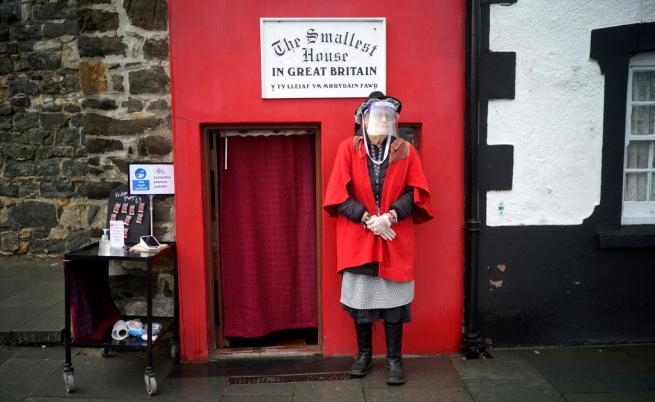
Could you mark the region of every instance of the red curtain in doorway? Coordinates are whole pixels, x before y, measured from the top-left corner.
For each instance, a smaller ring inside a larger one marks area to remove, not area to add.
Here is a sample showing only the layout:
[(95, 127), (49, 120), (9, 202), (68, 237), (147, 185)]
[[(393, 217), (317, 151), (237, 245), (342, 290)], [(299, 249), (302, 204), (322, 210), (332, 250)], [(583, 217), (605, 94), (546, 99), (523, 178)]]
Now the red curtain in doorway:
[(220, 243), (221, 257), (221, 275), (224, 317), (224, 335), (228, 337), (259, 337), (278, 330), (317, 327), (316, 236), (314, 140), (312, 135), (276, 135), (272, 136), (228, 136), (227, 153), (227, 171), (221, 163)]

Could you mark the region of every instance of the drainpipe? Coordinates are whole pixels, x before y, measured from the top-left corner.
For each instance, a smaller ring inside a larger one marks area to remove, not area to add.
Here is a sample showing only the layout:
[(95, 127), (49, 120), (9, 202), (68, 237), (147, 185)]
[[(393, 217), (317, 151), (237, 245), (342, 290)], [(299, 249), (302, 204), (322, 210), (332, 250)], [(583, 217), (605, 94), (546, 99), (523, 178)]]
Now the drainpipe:
[(467, 358), (476, 359), (485, 354), (484, 345), (481, 340), (477, 327), (477, 318), (478, 240), (480, 228), (478, 172), (479, 116), (478, 78), (478, 67), (480, 51), (480, 0), (469, 0), (467, 7), (467, 37), (466, 48), (467, 52), (466, 69), (466, 110), (465, 133), (465, 249), (465, 289), (464, 312), (464, 331), (461, 351)]

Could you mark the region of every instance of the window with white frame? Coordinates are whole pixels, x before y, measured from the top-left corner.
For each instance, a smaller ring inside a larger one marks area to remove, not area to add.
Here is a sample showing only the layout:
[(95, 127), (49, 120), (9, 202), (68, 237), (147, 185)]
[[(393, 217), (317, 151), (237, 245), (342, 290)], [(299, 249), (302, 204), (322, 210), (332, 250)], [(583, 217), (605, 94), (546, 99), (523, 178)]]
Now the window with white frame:
[(628, 83), (624, 166), (622, 224), (630, 225), (641, 224), (655, 224), (655, 52), (637, 54), (630, 61)]

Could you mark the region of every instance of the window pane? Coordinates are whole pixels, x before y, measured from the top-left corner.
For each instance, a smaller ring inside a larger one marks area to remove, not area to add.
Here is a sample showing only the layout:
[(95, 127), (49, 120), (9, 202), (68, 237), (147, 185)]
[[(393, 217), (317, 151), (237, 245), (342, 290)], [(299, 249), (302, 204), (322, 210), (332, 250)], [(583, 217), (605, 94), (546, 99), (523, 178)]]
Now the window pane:
[(650, 101), (655, 100), (655, 71), (644, 71), (642, 72), (636, 72), (633, 74), (633, 78), (632, 99), (636, 101)]
[(647, 201), (647, 173), (626, 173), (625, 186), (624, 201)]
[(401, 123), (399, 126), (399, 137), (413, 144), (418, 151), (419, 148), (419, 139), (420, 137), (419, 126), (415, 125)]
[(628, 146), (628, 152), (627, 168), (648, 168), (648, 159), (649, 155), (650, 141), (632, 141)]
[(655, 116), (655, 106), (633, 106), (632, 111), (631, 134), (635, 135), (639, 135), (654, 134)]
[(651, 188), (650, 201), (655, 201), (655, 173), (651, 174)]

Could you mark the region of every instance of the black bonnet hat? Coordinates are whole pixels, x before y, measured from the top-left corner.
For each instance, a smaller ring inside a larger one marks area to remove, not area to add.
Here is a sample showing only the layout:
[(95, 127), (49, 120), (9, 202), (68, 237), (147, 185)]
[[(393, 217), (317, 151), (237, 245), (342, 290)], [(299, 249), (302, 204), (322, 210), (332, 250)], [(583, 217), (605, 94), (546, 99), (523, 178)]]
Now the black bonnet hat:
[(377, 101), (386, 101), (392, 103), (395, 107), (396, 113), (400, 113), (402, 108), (402, 104), (400, 100), (390, 96), (386, 96), (383, 92), (375, 91), (370, 93), (367, 99), (362, 102), (356, 110), (354, 117), (356, 123), (361, 125), (364, 113), (369, 106), (373, 103)]

